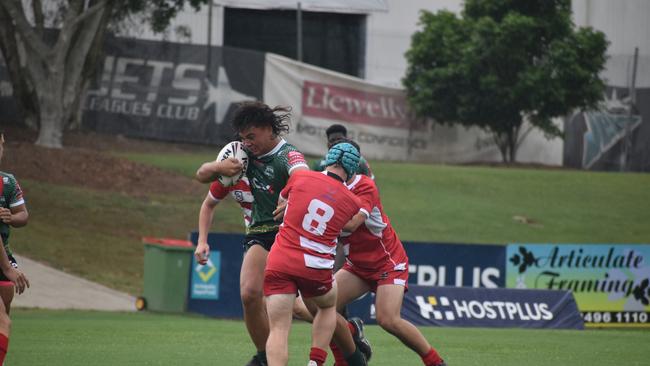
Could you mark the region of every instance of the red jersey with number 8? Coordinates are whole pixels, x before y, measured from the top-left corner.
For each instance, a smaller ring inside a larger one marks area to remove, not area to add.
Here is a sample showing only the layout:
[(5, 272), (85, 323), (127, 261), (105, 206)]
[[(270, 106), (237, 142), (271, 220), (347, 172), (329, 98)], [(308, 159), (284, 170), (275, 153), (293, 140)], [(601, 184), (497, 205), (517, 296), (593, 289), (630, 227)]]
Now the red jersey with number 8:
[(280, 195), (288, 201), (285, 211), (284, 219), (268, 258), (266, 270), (275, 271), (296, 275), (308, 275), (311, 270), (333, 269), (337, 241), (343, 227), (360, 209), (361, 203), (357, 197), (349, 191), (343, 183), (335, 178), (322, 173), (310, 171), (296, 171), (291, 177)]

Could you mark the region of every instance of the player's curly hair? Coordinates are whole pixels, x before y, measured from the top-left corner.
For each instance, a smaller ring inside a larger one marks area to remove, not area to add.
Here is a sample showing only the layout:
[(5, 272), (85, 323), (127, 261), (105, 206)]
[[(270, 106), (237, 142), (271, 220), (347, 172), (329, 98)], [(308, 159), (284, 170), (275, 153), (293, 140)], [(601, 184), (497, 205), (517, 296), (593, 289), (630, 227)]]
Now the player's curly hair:
[(249, 101), (240, 103), (236, 112), (232, 120), (232, 126), (237, 133), (251, 127), (260, 127), (271, 126), (274, 134), (279, 135), (289, 133), (289, 124), (291, 107), (279, 106), (272, 108), (262, 102), (256, 101), (252, 102)]

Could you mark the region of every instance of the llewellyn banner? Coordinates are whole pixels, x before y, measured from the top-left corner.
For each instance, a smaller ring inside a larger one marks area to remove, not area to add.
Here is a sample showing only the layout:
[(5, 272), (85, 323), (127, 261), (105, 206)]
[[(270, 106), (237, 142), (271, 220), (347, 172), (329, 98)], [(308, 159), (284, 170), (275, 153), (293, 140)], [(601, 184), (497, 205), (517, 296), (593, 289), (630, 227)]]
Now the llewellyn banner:
[(590, 245), (515, 244), (507, 246), (506, 283), (507, 288), (565, 290), (572, 291), (586, 323), (603, 325), (612, 324), (650, 327), (650, 245)]
[(364, 80), (302, 63), (275, 54), (267, 54), (264, 75), (264, 101), (273, 105), (292, 105), (292, 131), (286, 138), (305, 154), (322, 155), (326, 154), (325, 131), (331, 124), (341, 124), (348, 129), (348, 137), (359, 143), (364, 156), (371, 159), (459, 162), (478, 161), (495, 161), (501, 157), (490, 136), (477, 128), (449, 127), (436, 125), (429, 121), (421, 121), (413, 119), (408, 109), (406, 95), (403, 89), (374, 84)]

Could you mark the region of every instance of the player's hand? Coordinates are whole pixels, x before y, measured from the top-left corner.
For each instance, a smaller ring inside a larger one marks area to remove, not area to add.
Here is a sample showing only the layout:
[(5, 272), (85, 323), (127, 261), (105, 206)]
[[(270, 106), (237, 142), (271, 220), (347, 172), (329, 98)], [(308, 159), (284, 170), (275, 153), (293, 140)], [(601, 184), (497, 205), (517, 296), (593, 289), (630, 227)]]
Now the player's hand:
[(196, 259), (199, 264), (203, 265), (207, 264), (210, 252), (209, 246), (205, 243), (199, 243), (196, 249), (194, 254)]
[(25, 289), (30, 287), (29, 281), (25, 275), (20, 271), (12, 267), (4, 273), (7, 278), (15, 285), (15, 289), (16, 293), (21, 294), (25, 291)]
[(282, 221), (288, 201), (282, 200), (280, 200), (276, 208), (273, 212), (275, 222), (276, 221)]
[(10, 210), (11, 209), (4, 208), (0, 208), (0, 219), (3, 223), (7, 224), (11, 224), (12, 220), (12, 214)]
[(232, 157), (219, 162), (219, 168), (218, 170), (221, 175), (231, 177), (236, 175), (242, 171), (243, 166), (239, 160), (233, 157)]

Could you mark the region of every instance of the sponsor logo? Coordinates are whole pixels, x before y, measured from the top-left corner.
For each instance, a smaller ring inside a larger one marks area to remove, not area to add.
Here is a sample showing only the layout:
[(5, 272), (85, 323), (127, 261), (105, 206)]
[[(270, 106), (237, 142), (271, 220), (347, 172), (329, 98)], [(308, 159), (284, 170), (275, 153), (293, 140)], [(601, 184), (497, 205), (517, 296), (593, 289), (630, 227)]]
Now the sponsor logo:
[(385, 94), (313, 82), (305, 81), (303, 85), (302, 110), (305, 115), (310, 116), (345, 121), (352, 123), (359, 123), (385, 127), (389, 127), (405, 129), (409, 129), (408, 110), (405, 94)]
[(212, 251), (205, 265), (198, 264), (195, 259), (193, 260), (195, 264), (192, 277), (191, 294), (191, 298), (198, 299), (211, 299), (215, 300), (219, 299), (219, 272), (221, 253), (218, 251)]
[(549, 304), (542, 302), (526, 302), (500, 301), (488, 300), (484, 301), (460, 299), (451, 299), (445, 296), (437, 298), (434, 296), (416, 296), (416, 301), (420, 311), (420, 315), (426, 319), (430, 319), (451, 321), (463, 319), (483, 319), (511, 321), (547, 321), (553, 319), (553, 314), (549, 309)]
[(192, 63), (176, 63), (165, 60), (138, 58), (107, 56), (104, 63), (103, 73), (96, 89), (88, 91), (84, 106), (86, 110), (144, 117), (153, 117), (167, 119), (196, 121), (207, 109), (214, 108), (214, 123), (221, 124), (231, 104), (242, 101), (256, 99), (232, 89), (225, 67), (219, 67), (216, 82), (208, 80), (205, 65)]
[[(497, 288), (501, 275), (501, 270), (495, 267), (488, 267), (484, 268), (478, 267), (467, 268), (462, 266), (456, 266), (452, 272), (455, 276), (455, 281), (451, 279), (451, 269), (444, 265), (438, 266), (419, 264), (417, 265), (412, 263), (408, 265), (409, 273), (416, 275), (411, 277), (415, 281), (411, 281), (417, 285), (428, 286), (453, 286), (458, 287), (469, 286), (474, 287)], [(470, 284), (464, 284), (464, 278), (472, 279)]]
[(650, 274), (646, 262), (647, 247), (641, 246), (595, 246), (589, 247), (573, 245), (541, 245), (517, 246), (511, 245), (508, 250), (508, 268), (509, 287), (522, 288), (540, 288), (562, 290), (572, 290), (577, 297), (580, 293), (590, 294), (603, 294), (617, 298), (625, 298), (632, 301), (627, 306), (638, 310), (633, 303), (645, 306), (650, 305)]

